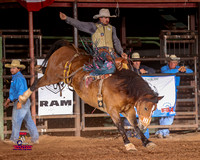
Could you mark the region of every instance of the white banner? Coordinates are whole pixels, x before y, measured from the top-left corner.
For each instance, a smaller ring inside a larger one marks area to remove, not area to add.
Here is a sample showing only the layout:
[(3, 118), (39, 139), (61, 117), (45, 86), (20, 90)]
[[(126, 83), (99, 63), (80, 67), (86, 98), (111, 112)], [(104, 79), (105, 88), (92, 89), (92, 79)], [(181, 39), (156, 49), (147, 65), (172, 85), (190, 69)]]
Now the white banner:
[(175, 76), (142, 76), (144, 80), (145, 79), (148, 82), (152, 89), (156, 91), (159, 95), (160, 96), (164, 96), (164, 98), (159, 101), (157, 105), (157, 110), (155, 111), (154, 112), (152, 116), (154, 117), (167, 116), (174, 116), (175, 114), (176, 93), (175, 80)]
[[(56, 84), (51, 85), (42, 87), (41, 86), (38, 90), (38, 115), (58, 115), (69, 114), (73, 114), (73, 92), (69, 90), (67, 84), (66, 84), (63, 82), (61, 82), (60, 85), (62, 92), (62, 96), (60, 96), (60, 90), (58, 85)], [(37, 62), (38, 65), (41, 65), (43, 61), (43, 59), (38, 59)], [(43, 75), (44, 74), (38, 73), (38, 78), (42, 77)]]

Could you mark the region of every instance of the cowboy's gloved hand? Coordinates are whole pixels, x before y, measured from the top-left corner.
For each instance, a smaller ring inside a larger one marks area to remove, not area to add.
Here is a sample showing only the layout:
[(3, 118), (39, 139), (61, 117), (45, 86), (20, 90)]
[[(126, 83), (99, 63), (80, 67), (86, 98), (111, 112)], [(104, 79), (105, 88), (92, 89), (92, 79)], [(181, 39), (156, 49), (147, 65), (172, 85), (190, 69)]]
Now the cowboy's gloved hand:
[(67, 17), (64, 13), (60, 12), (60, 19), (62, 20), (66, 20), (67, 18)]
[(21, 109), (22, 107), (22, 103), (18, 102), (17, 105), (17, 109)]
[(10, 99), (8, 98), (4, 104), (4, 107), (7, 108), (8, 108), (10, 103)]
[(125, 53), (123, 53), (121, 54), (122, 58), (127, 59), (127, 54)]

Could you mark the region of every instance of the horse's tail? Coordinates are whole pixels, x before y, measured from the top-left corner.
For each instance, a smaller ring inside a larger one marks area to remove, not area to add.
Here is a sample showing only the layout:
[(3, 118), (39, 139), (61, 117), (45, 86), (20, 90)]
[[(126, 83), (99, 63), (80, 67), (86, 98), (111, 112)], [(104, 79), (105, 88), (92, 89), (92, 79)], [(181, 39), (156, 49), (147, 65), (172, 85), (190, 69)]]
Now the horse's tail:
[(43, 61), (41, 66), (40, 67), (40, 71), (41, 69), (44, 74), (46, 67), (46, 65), (51, 55), (58, 49), (64, 46), (66, 46), (70, 44), (67, 40), (59, 40), (57, 41), (52, 45), (45, 58), (44, 61)]

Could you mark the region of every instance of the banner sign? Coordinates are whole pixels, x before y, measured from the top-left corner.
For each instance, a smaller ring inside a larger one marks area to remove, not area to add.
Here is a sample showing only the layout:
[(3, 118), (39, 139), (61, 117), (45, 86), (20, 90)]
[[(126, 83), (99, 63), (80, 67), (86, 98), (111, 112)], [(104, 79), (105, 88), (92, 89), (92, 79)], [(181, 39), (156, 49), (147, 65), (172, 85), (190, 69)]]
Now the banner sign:
[(53, 0), (17, 0), (19, 3), (29, 11), (38, 11), (43, 8), (50, 5), (55, 1)]
[[(63, 83), (65, 82), (61, 82), (59, 83), (60, 87), (60, 88), (59, 87), (58, 84), (54, 84), (38, 88), (38, 115), (58, 115), (69, 114), (73, 114), (73, 92), (69, 90), (67, 84)], [(41, 65), (43, 61), (43, 59), (38, 59), (37, 62), (38, 65)], [(38, 78), (42, 77), (43, 75), (44, 74), (38, 73)], [(62, 90), (62, 96), (60, 96), (60, 89)]]
[(151, 88), (159, 94), (159, 96), (164, 96), (163, 99), (160, 100), (157, 105), (157, 110), (154, 111), (152, 117), (156, 117), (171, 116), (175, 116), (176, 98), (176, 92), (175, 79), (175, 75), (170, 75), (172, 76), (142, 76), (144, 80), (146, 80), (149, 84)]
[[(157, 117), (170, 116), (174, 116), (176, 115), (175, 111), (176, 103), (176, 92), (175, 79), (175, 75), (171, 75), (169, 76), (142, 76), (143, 79), (148, 82), (149, 86), (156, 92), (160, 95), (158, 96), (165, 96), (158, 102), (157, 107), (157, 109), (153, 112), (152, 117)], [(121, 114), (120, 115), (121, 117), (125, 117)], [(136, 107), (134, 107), (136, 111), (137, 113)], [(137, 117), (139, 116), (137, 115), (136, 115)]]

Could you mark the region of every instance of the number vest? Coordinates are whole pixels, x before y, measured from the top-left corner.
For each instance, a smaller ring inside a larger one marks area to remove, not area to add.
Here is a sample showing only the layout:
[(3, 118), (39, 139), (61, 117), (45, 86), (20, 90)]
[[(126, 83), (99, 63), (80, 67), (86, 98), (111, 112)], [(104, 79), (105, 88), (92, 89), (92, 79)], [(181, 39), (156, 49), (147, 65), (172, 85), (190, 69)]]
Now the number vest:
[(110, 25), (105, 26), (101, 24), (96, 24), (97, 28), (96, 32), (92, 35), (92, 40), (94, 49), (95, 48), (102, 47), (106, 47), (113, 48), (112, 32), (112, 26)]

